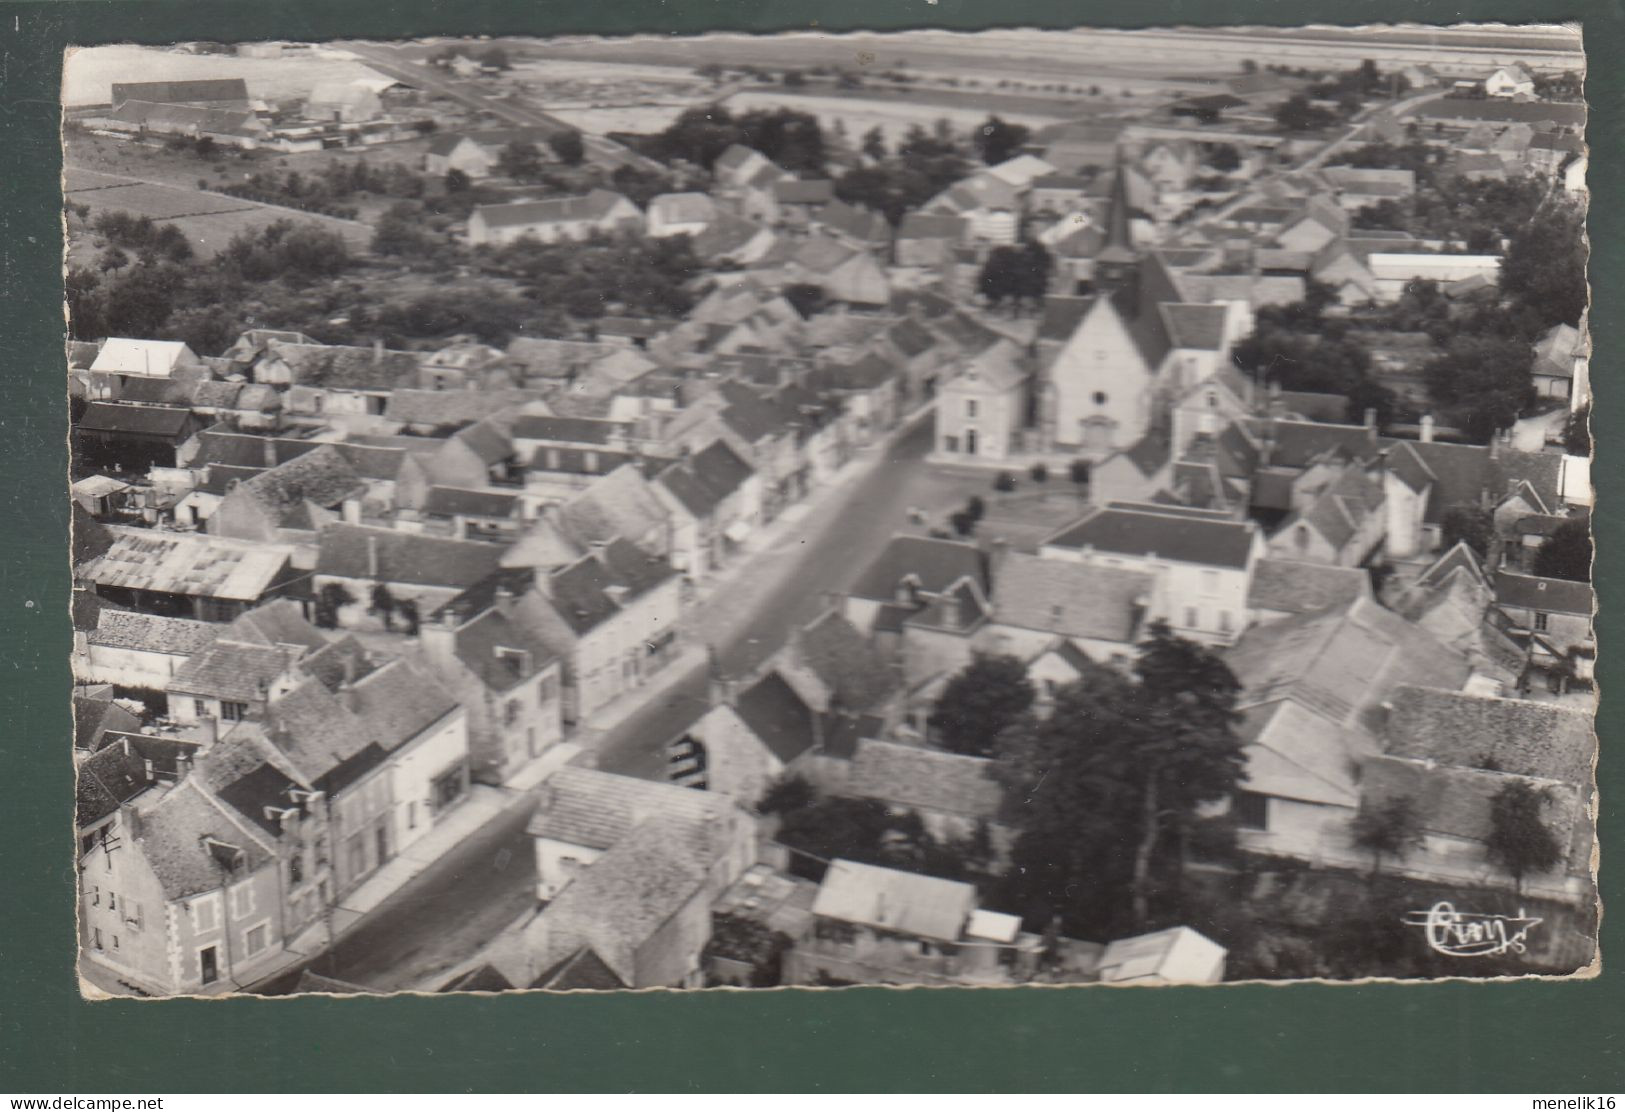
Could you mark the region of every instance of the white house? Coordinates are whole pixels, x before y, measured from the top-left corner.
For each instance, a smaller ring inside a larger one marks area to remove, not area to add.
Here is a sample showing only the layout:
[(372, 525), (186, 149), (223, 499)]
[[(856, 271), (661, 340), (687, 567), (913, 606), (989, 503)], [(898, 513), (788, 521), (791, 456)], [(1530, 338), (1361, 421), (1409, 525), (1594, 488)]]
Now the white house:
[(1522, 64), (1514, 63), (1498, 69), (1484, 80), (1484, 89), (1489, 96), (1504, 98), (1531, 97), (1535, 94), (1535, 78)]
[(1028, 377), (1020, 348), (1011, 340), (1003, 338), (969, 361), (963, 370), (942, 387), (937, 408), (937, 452), (944, 457), (1002, 461), (1018, 448), (1016, 441), (1026, 417), (1026, 385)]
[(529, 236), (544, 242), (585, 239), (595, 232), (611, 232), (619, 228), (641, 224), (642, 215), (635, 205), (623, 195), (608, 190), (596, 189), (585, 195), (506, 204), (477, 206), (469, 218), (466, 238), (469, 245), (505, 245)]

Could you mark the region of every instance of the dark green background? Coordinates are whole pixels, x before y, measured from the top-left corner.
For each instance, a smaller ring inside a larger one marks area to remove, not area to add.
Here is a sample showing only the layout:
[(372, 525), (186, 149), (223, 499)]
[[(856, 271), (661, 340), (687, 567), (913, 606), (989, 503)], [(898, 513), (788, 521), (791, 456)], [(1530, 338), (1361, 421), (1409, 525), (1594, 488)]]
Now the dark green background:
[[(759, 1090), (1406, 1091), (1619, 1092), (1625, 1071), (1625, 1005), (1618, 966), (1591, 982), (1249, 987), (1145, 990), (846, 990), (543, 997), (83, 1003), (75, 991), (71, 809), (65, 469), (57, 108), (62, 47), (73, 42), (401, 37), (429, 33), (667, 32), (866, 28), (1422, 21), (1582, 20), (1589, 54), (1597, 465), (1602, 708), (1603, 846), (1625, 848), (1625, 780), (1611, 751), (1622, 707), (1610, 694), (1625, 662), (1614, 641), (1621, 526), (1611, 498), (1612, 427), (1625, 405), (1610, 384), (1621, 336), (1621, 56), (1625, 15), (1618, 3), (1237, 0), (1224, 4), (1153, 0), (1082, 3), (849, 0), (512, 2), (69, 2), (0, 4), (0, 352), (7, 384), (0, 396), (0, 974), (0, 1093), (363, 1091)], [(1625, 945), (1618, 914), (1604, 922), (1603, 952), (1617, 963)], [(1619, 857), (1604, 854), (1603, 895), (1621, 901)]]

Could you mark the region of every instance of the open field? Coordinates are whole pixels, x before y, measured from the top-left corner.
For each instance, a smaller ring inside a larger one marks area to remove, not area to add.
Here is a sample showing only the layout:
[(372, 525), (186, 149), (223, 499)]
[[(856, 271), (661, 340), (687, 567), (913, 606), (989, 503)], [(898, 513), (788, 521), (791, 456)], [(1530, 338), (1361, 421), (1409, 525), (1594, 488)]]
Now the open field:
[(319, 49), (275, 59), (261, 59), (222, 55), (188, 55), (159, 48), (131, 45), (115, 45), (75, 49), (64, 66), (63, 103), (67, 106), (108, 103), (113, 82), (231, 78), (244, 78), (251, 97), (272, 100), (306, 97), (315, 84), (379, 77), (379, 73), (337, 51)]
[(209, 256), (224, 248), (233, 235), (265, 227), (279, 220), (311, 221), (341, 234), (353, 250), (364, 250), (370, 241), (371, 229), (365, 225), (256, 203), (197, 189), (142, 180), (71, 166), (64, 170), (66, 200), (91, 207), (92, 218), (101, 211), (122, 211), (179, 226), (200, 255)]
[[(879, 127), (889, 142), (895, 142), (911, 126), (945, 118), (959, 131), (967, 132), (987, 119), (988, 110), (937, 106), (922, 110), (920, 104), (901, 99), (875, 99), (804, 94), (766, 87), (738, 93), (726, 101), (727, 108), (735, 112), (783, 107), (812, 113), (827, 130), (839, 121), (853, 142), (873, 127)], [(1000, 113), (1008, 121), (1038, 128), (1066, 117), (1060, 113), (1042, 116), (1028, 113)]]

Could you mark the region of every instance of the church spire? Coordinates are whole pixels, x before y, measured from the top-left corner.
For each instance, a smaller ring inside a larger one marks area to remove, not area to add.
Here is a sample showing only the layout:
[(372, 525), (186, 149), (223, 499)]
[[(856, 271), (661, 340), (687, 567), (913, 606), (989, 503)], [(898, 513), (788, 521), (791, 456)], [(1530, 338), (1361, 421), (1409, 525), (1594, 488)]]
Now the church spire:
[(1128, 196), (1127, 169), (1120, 165), (1116, 170), (1109, 198), (1106, 219), (1106, 240), (1095, 259), (1095, 284), (1109, 294), (1125, 293), (1132, 296), (1138, 285), (1139, 254), (1133, 244), (1130, 229), (1130, 206)]

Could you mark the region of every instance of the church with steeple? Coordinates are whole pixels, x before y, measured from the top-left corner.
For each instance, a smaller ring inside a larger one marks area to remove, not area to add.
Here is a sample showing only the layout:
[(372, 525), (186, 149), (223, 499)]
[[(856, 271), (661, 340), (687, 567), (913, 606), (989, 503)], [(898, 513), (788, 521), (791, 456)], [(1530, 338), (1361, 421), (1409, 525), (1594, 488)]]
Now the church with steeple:
[(1234, 332), (1230, 306), (1187, 303), (1176, 278), (1157, 251), (1136, 248), (1130, 233), (1131, 214), (1124, 169), (1116, 170), (1106, 217), (1106, 235), (1095, 260), (1091, 287), (1082, 296), (1049, 297), (1037, 339), (1036, 416), (1042, 452), (1067, 452), (1097, 461), (1135, 446), (1148, 436), (1167, 435), (1172, 399), (1215, 372), (1228, 355), (1229, 341)]

